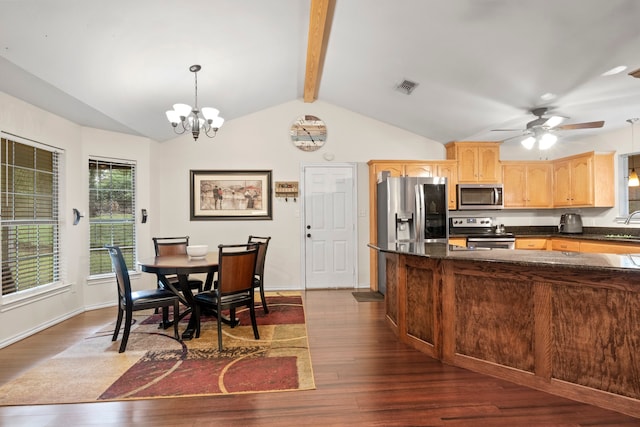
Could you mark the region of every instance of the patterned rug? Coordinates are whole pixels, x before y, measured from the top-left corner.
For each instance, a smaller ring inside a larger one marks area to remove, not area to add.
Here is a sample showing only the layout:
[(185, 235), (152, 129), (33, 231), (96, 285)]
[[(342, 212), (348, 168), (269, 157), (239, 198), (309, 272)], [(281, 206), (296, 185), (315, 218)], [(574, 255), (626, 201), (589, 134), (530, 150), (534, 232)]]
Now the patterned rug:
[[(162, 315), (149, 313), (136, 316), (125, 353), (118, 353), (121, 336), (114, 342), (110, 341), (115, 321), (84, 340), (24, 374), (15, 380), (0, 387), (0, 405), (24, 405), (68, 403), (263, 392), (306, 390), (315, 388), (309, 350), (302, 298), (298, 295), (281, 294), (267, 297), (268, 314), (264, 314), (258, 297), (256, 311), (260, 340), (254, 340), (248, 310), (238, 309), (237, 314), (241, 324), (233, 328), (223, 324), (223, 352), (218, 351), (216, 322), (214, 317), (204, 316), (200, 338), (187, 341), (177, 340), (172, 337), (173, 329), (163, 330), (157, 328)], [(180, 323), (180, 332), (186, 326), (188, 317)]]

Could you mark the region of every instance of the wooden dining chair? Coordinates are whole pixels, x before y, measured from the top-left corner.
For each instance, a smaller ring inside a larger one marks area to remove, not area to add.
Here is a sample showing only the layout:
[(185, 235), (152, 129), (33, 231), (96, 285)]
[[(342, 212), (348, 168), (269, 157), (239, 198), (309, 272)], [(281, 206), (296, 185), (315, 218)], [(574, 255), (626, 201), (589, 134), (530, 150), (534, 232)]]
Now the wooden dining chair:
[(216, 314), (217, 319), (218, 341), (219, 350), (223, 350), (222, 339), (222, 309), (230, 309), (230, 319), (235, 319), (235, 308), (245, 306), (249, 308), (251, 321), (255, 339), (259, 339), (259, 333), (256, 320), (254, 297), (254, 280), (255, 268), (258, 256), (258, 244), (249, 243), (245, 244), (223, 245), (218, 246), (219, 253), (217, 286), (212, 290), (201, 292), (194, 296), (195, 306), (194, 312), (196, 319), (196, 338), (200, 336), (201, 322), (201, 313), (204, 308), (212, 309)]
[(132, 292), (128, 270), (120, 247), (111, 245), (104, 246), (108, 250), (116, 275), (116, 279), (118, 287), (118, 314), (112, 341), (116, 341), (117, 339), (124, 315), (125, 319), (124, 329), (121, 344), (119, 349), (119, 353), (125, 352), (132, 323), (133, 312), (141, 310), (162, 308), (163, 314), (163, 324), (168, 324), (168, 308), (173, 306), (173, 317), (174, 337), (178, 340), (179, 306), (179, 299), (177, 295), (171, 291), (159, 288), (148, 290), (143, 290)]
[(268, 245), (271, 237), (262, 237), (249, 235), (248, 239), (248, 243), (258, 243), (259, 247), (258, 258), (256, 264), (256, 268), (254, 276), (254, 287), (259, 289), (264, 314), (269, 312), (266, 301), (264, 290), (264, 275), (265, 261)]
[[(152, 239), (154, 244), (155, 254), (157, 256), (177, 255), (182, 254), (187, 254), (187, 247), (189, 244), (189, 236), (183, 236), (179, 237), (153, 237)], [(196, 290), (201, 293), (203, 289), (203, 280), (188, 278), (189, 289)], [(179, 289), (179, 280), (177, 276), (173, 275), (174, 276), (165, 276), (166, 279), (170, 281), (172, 285)], [(158, 284), (161, 288), (161, 282), (158, 277)]]

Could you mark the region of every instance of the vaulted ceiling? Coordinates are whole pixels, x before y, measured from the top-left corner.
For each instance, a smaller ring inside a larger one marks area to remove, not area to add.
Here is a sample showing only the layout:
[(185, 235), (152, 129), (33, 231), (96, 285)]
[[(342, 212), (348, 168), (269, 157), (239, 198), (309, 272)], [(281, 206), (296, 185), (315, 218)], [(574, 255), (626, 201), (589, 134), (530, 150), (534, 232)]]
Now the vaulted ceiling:
[[(502, 140), (522, 133), (491, 131), (497, 128), (523, 129), (533, 117), (528, 110), (546, 105), (555, 114), (567, 117), (565, 124), (604, 120), (602, 129), (563, 131), (561, 138), (569, 140), (628, 126), (627, 119), (640, 116), (640, 80), (627, 74), (640, 66), (640, 2), (634, 0), (334, 0), (192, 0), (185, 2), (161, 0), (0, 0), (0, 90), (82, 125), (145, 136), (161, 142), (175, 136), (163, 113), (175, 103), (194, 104), (194, 80), (189, 65), (202, 64), (198, 77), (198, 105), (216, 107), (227, 121), (291, 100), (322, 100), (441, 142), (456, 140)], [(397, 88), (405, 79), (418, 84), (410, 95)], [(627, 71), (606, 77), (601, 74), (618, 65), (627, 65)], [(541, 99), (543, 94), (553, 94), (552, 99)]]

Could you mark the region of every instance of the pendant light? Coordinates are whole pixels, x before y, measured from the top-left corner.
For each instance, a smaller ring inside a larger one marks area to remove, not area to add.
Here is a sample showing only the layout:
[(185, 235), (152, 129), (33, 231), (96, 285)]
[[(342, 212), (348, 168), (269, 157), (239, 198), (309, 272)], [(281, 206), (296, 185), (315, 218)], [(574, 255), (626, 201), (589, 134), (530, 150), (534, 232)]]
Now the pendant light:
[(633, 161), (634, 145), (634, 126), (636, 121), (638, 121), (638, 117), (626, 120), (631, 124), (631, 133), (632, 137), (631, 144), (631, 154), (629, 157), (632, 161), (632, 167), (631, 171), (629, 175), (628, 186), (631, 187), (636, 187), (640, 186), (640, 179), (637, 174), (635, 170)]
[(201, 66), (196, 64), (191, 66), (189, 69), (195, 75), (195, 103), (193, 109), (190, 105), (184, 104), (173, 104), (173, 110), (166, 111), (166, 116), (174, 130), (175, 134), (181, 134), (187, 131), (191, 132), (193, 137), (196, 142), (202, 130), (210, 138), (215, 137), (217, 132), (224, 122), (223, 118), (219, 116), (219, 110), (209, 107), (198, 108), (198, 100), (197, 73), (201, 70)]

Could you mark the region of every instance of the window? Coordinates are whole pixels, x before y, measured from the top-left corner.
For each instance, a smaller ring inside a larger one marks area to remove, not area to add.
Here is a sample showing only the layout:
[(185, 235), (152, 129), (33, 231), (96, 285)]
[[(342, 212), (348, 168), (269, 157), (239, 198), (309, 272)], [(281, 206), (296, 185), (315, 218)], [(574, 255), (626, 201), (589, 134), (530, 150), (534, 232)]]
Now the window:
[(58, 162), (60, 152), (55, 149), (3, 134), (1, 139), (0, 168), (1, 198), (1, 214), (0, 225), (2, 240), (2, 294), (6, 295), (60, 281), (59, 261), (58, 182), (59, 177)]
[(90, 235), (90, 276), (109, 274), (113, 272), (111, 261), (108, 253), (104, 247), (107, 243), (121, 247), (128, 268), (132, 270), (135, 265), (135, 167), (135, 163), (118, 162), (101, 159), (89, 159), (89, 213)]

